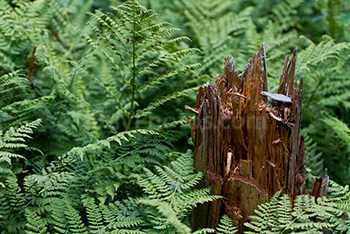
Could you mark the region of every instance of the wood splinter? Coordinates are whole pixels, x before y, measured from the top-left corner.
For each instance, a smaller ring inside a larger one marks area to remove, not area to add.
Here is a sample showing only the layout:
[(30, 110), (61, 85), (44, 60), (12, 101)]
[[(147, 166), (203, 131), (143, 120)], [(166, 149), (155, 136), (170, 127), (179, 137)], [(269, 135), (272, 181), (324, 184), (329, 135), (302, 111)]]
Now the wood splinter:
[(186, 109), (196, 114), (199, 114), (198, 109), (190, 107), (191, 106), (186, 105), (184, 106), (185, 108)]

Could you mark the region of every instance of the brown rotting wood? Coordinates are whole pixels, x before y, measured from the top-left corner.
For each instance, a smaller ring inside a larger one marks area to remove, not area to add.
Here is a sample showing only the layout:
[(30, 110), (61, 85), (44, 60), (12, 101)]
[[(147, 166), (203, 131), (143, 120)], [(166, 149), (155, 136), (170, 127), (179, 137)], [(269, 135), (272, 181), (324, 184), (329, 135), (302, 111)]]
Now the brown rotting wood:
[[(240, 74), (234, 71), (233, 60), (225, 59), (225, 68), (223, 74), (217, 75), (215, 83), (206, 85), (200, 88), (197, 95), (195, 108), (185, 107), (196, 114), (195, 122), (191, 121), (192, 132), (195, 148), (195, 168), (204, 173), (204, 177), (199, 186), (204, 187), (211, 187), (212, 194), (225, 196), (225, 198), (199, 207), (194, 210), (192, 216), (192, 228), (196, 229), (200, 227), (216, 227), (223, 212), (236, 221), (241, 233), (244, 223), (258, 205), (267, 201), (277, 190), (289, 194), (292, 201), (299, 194), (304, 193), (304, 140), (300, 133), (303, 86), (303, 77), (300, 78), (299, 88), (295, 87), (295, 71), (297, 55), (296, 48), (291, 61), (287, 55), (284, 65), (277, 94), (267, 93), (266, 51), (264, 46), (256, 53), (253, 60), (250, 60), (244, 72)], [(272, 98), (274, 105), (268, 104), (268, 98)], [(263, 59), (263, 68), (261, 63)]]

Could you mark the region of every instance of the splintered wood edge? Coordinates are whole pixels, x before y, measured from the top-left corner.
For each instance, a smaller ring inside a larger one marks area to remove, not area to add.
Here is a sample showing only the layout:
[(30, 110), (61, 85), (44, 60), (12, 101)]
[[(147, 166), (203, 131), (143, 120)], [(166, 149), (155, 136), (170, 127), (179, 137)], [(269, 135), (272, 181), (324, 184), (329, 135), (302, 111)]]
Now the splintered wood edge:
[(199, 111), (195, 108), (193, 108), (187, 105), (183, 106), (186, 107), (184, 108), (196, 114), (199, 114)]

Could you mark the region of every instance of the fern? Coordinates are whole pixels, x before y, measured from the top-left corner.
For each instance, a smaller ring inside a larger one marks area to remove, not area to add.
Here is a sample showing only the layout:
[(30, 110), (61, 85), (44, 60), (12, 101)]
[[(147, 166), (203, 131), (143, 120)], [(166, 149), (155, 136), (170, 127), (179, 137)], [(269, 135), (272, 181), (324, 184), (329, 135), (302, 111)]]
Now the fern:
[(348, 126), (343, 122), (338, 119), (333, 117), (329, 117), (324, 119), (324, 122), (331, 127), (333, 131), (337, 134), (337, 138), (342, 141), (342, 142), (347, 149), (348, 150), (350, 150), (350, 130)]
[(38, 215), (34, 212), (29, 211), (31, 210), (27, 210), (26, 215), (27, 213), (28, 221), (27, 225), (28, 231), (28, 233), (33, 234), (46, 234), (50, 232), (47, 232), (47, 229), (45, 221)]
[(233, 234), (238, 232), (237, 228), (234, 222), (226, 215), (224, 215), (220, 220), (220, 222), (217, 228), (216, 229), (218, 234)]
[(89, 226), (93, 233), (97, 233), (99, 229), (102, 229), (103, 227), (103, 223), (101, 211), (98, 208), (98, 207), (93, 200), (90, 200), (87, 204), (87, 217), (89, 221)]
[[(338, 146), (335, 150), (339, 153), (343, 150), (343, 154), (338, 156), (338, 157), (333, 159), (334, 161), (338, 161), (340, 167), (337, 167), (337, 169), (331, 167), (331, 173), (333, 173), (337, 176), (341, 176), (343, 181), (349, 180), (348, 173), (344, 171), (348, 171), (348, 159), (347, 155), (349, 154), (349, 144), (350, 140), (349, 136), (350, 130), (346, 123), (340, 120), (335, 117), (325, 115), (323, 122), (325, 125), (324, 127), (328, 136), (328, 142), (337, 142)], [(326, 162), (331, 161), (328, 158)]]
[[(14, 149), (18, 149), (22, 148), (29, 149), (27, 145), (23, 143), (25, 140), (25, 138), (30, 138), (29, 134), (33, 134), (33, 129), (37, 128), (40, 125), (41, 121), (39, 118), (38, 120), (31, 122), (21, 126), (18, 128), (14, 128), (12, 127), (4, 133), (0, 132), (0, 150), (1, 148), (0, 155), (0, 163), (2, 162), (6, 162), (11, 165), (11, 159), (20, 158), (24, 159), (25, 158), (21, 155), (14, 153), (10, 152)], [(7, 151), (3, 151), (4, 150), (8, 150)]]
[(311, 169), (312, 175), (320, 177), (324, 171), (323, 161), (322, 157), (322, 153), (317, 151), (317, 143), (314, 143), (310, 137), (306, 135), (305, 138), (305, 156), (306, 166)]
[[(155, 12), (144, 7), (137, 0), (121, 1), (77, 1), (9, 0), (0, 2), (0, 176), (0, 231), (6, 233), (191, 233), (189, 226), (189, 213), (196, 205), (219, 198), (209, 195), (209, 189), (193, 190), (203, 175), (193, 172), (193, 161), (189, 152), (184, 155), (173, 151), (184, 150), (190, 134), (182, 103), (190, 104), (194, 102), (193, 87), (215, 76), (216, 70), (224, 57), (234, 56), (237, 63), (243, 64), (262, 42), (266, 42), (270, 86), (274, 87), (280, 74), (280, 65), (284, 54), (295, 46), (299, 47), (298, 73), (306, 75), (302, 125), (305, 129), (307, 163), (315, 175), (321, 172), (320, 153), (331, 174), (336, 175), (341, 183), (348, 182), (348, 125), (347, 116), (349, 111), (348, 52), (347, 33), (340, 18), (346, 16), (347, 3), (336, 1), (285, 0), (277, 2), (272, 0), (252, 1), (205, 0), (200, 3), (190, 0), (163, 1), (149, 0), (141, 3), (164, 14), (159, 17)], [(251, 233), (333, 232), (348, 233), (349, 189), (331, 181), (330, 197), (315, 200), (306, 196), (299, 196), (292, 206), (287, 196), (276, 194), (269, 203), (262, 204), (248, 226), (252, 228)], [(235, 222), (224, 216), (216, 229), (204, 228), (193, 233), (236, 233)], [(121, 4), (116, 7), (109, 7), (110, 3)], [(197, 70), (199, 61), (203, 66)], [(163, 21), (170, 21), (174, 27)], [(322, 36), (325, 32), (332, 36)], [(40, 125), (39, 131), (32, 133)]]
[[(68, 167), (75, 165), (84, 166), (92, 162), (93, 151), (101, 152), (101, 149), (110, 148), (110, 144), (115, 141), (120, 147), (131, 139), (135, 139), (137, 134), (154, 135), (159, 135), (156, 132), (144, 130), (133, 130), (115, 135), (108, 138), (86, 146), (82, 148), (75, 148), (63, 155), (57, 162), (53, 162), (46, 168), (42, 168), (40, 173), (31, 175), (25, 177), (23, 187), (20, 186), (11, 171), (9, 170), (10, 176), (2, 174), (6, 180), (1, 185), (0, 199), (2, 203), (0, 211), (2, 222), (5, 226), (6, 230), (19, 230), (23, 229), (25, 224), (27, 225), (27, 230), (33, 232), (44, 233), (52, 228), (61, 233), (83, 233), (87, 231), (86, 225), (81, 220), (81, 216), (69, 201), (74, 202), (74, 207), (81, 202), (79, 196), (73, 195), (77, 192), (81, 192), (78, 186), (85, 181), (87, 181), (92, 184), (91, 178), (95, 178), (96, 172), (100, 166), (107, 168), (107, 166), (119, 174), (120, 166), (130, 164), (131, 157), (127, 158), (130, 161), (116, 160), (114, 165), (110, 164), (110, 160), (106, 161), (104, 165), (96, 165), (95, 171), (85, 167), (83, 173), (78, 170), (67, 171)], [(13, 128), (3, 134), (2, 139), (3, 148), (22, 148), (27, 146), (24, 143), (24, 138), (28, 138), (34, 128), (39, 125), (40, 120), (27, 124), (17, 129)], [(124, 216), (117, 216), (117, 219), (112, 222), (112, 217), (105, 217), (110, 223), (110, 229), (116, 231), (125, 228), (139, 226), (141, 221), (138, 219), (132, 219), (128, 220), (123, 218), (128, 216), (128, 211), (126, 211)], [(118, 183), (125, 183), (119, 175), (116, 177), (106, 177), (103, 189), (106, 188), (106, 194), (100, 193), (100, 200), (105, 202), (108, 197), (114, 198), (113, 192), (110, 188)], [(99, 209), (103, 210), (103, 214), (107, 214), (108, 208), (115, 209), (122, 206), (105, 208), (102, 204)], [(100, 233), (100, 227), (94, 222), (91, 228), (96, 230)], [(90, 191), (98, 192), (102, 189), (97, 186)], [(87, 209), (94, 209), (94, 205), (88, 205)], [(142, 233), (132, 229), (129, 233)], [(138, 154), (140, 149), (136, 149), (133, 154)], [(97, 213), (90, 217), (98, 217)], [(26, 207), (26, 213), (24, 213), (24, 207)], [(85, 186), (85, 194), (86, 192), (87, 186)], [(114, 181), (118, 179), (121, 181)]]
[[(7, 96), (5, 105), (1, 105), (1, 115), (6, 117), (2, 125), (10, 124), (17, 125), (24, 121), (40, 118), (43, 120), (43, 127), (52, 129), (62, 136), (55, 139), (44, 137), (48, 144), (57, 145), (50, 153), (58, 156), (68, 148), (73, 147), (75, 142), (81, 145), (95, 141), (98, 135), (97, 124), (94, 115), (99, 115), (84, 99), (81, 94), (76, 92), (75, 81), (75, 71), (70, 72), (70, 67), (66, 59), (75, 60), (78, 53), (73, 54), (70, 52), (87, 45), (71, 38), (77, 38), (78, 33), (74, 27), (80, 26), (86, 19), (78, 9), (75, 14), (68, 15), (73, 8), (71, 4), (64, 4), (60, 2), (36, 0), (37, 1), (2, 1), (1, 6), (2, 19), (0, 28), (0, 34), (4, 36), (0, 43), (9, 43), (2, 48), (5, 58), (11, 60), (16, 57), (16, 66), (10, 69), (3, 69), (1, 93)], [(85, 108), (86, 115), (78, 117), (75, 110)], [(91, 7), (92, 1), (86, 3), (82, 9)], [(74, 15), (75, 20), (73, 25), (69, 18)], [(19, 81), (15, 84), (10, 82), (15, 78)], [(57, 124), (61, 120), (63, 124)], [(76, 139), (73, 144), (72, 138)], [(70, 86), (65, 84), (71, 82)], [(84, 128), (81, 122), (85, 123)], [(26, 83), (24, 79), (27, 75)]]
[[(348, 85), (346, 73), (341, 72), (346, 68), (346, 61), (348, 58), (347, 52), (349, 48), (347, 43), (335, 43), (334, 40), (327, 36), (324, 36), (318, 46), (307, 39), (305, 40), (308, 44), (307, 49), (300, 53), (300, 72), (308, 73), (307, 77), (309, 77), (305, 84), (305, 88), (310, 91), (305, 94), (304, 98), (305, 107), (303, 112), (305, 124), (305, 131), (307, 135), (311, 137), (314, 142), (317, 143), (318, 149), (323, 152), (324, 164), (331, 165), (338, 162), (337, 158), (344, 154), (341, 148), (334, 148), (332, 142), (336, 142), (333, 131), (326, 125), (320, 122), (319, 119), (329, 118), (330, 116), (342, 119), (346, 119), (346, 115), (347, 91)], [(340, 170), (331, 166), (327, 166), (329, 173), (343, 181), (348, 181), (347, 173), (340, 173), (345, 170)], [(316, 72), (308, 72), (309, 69), (312, 69)], [(347, 160), (341, 159), (344, 163)]]
[(18, 71), (1, 76), (0, 81), (0, 102), (7, 103), (23, 98), (24, 94), (23, 89), (24, 89), (28, 86), (28, 82), (23, 71)]
[(145, 108), (141, 111), (137, 112), (138, 113), (134, 116), (137, 117), (142, 117), (147, 115), (151, 113), (152, 110), (163, 104), (168, 101), (172, 100), (187, 94), (189, 93), (193, 93), (194, 91), (198, 89), (198, 87), (194, 87), (194, 88), (185, 89), (185, 90), (178, 92), (173, 93), (156, 101), (156, 102), (150, 104)]
[[(143, 204), (156, 207), (160, 214), (166, 218), (164, 219), (150, 216), (155, 219), (158, 219), (158, 225), (159, 225), (164, 222), (165, 223), (169, 226), (171, 225), (180, 233), (190, 233), (191, 229), (187, 226), (183, 225), (179, 219), (178, 218), (175, 211), (174, 211), (168, 203), (157, 200), (140, 200), (139, 202)], [(157, 227), (157, 226), (154, 228), (165, 229), (165, 227)]]
[[(0, 132), (0, 176), (1, 180), (0, 187), (1, 185), (0, 196), (1, 203), (0, 212), (1, 226), (9, 230), (14, 231), (22, 228), (25, 224), (22, 216), (17, 219), (18, 215), (23, 215), (23, 207), (26, 201), (21, 188), (14, 172), (18, 165), (16, 161), (19, 159), (25, 160), (24, 156), (15, 152), (21, 149), (31, 149), (25, 143), (25, 138), (31, 138), (31, 134), (33, 133), (33, 129), (37, 128), (40, 124), (42, 120), (38, 119), (38, 120), (24, 124), (18, 128), (10, 127), (10, 129), (4, 132)], [(17, 168), (17, 173), (21, 173)], [(19, 170), (24, 170), (23, 168)]]
[(316, 203), (315, 198), (304, 195), (300, 195), (295, 199), (293, 209), (288, 196), (289, 195), (281, 195), (279, 191), (274, 195), (268, 203), (259, 205), (259, 209), (255, 211), (256, 215), (250, 217), (254, 221), (244, 224), (253, 231), (244, 232), (247, 233), (293, 233), (323, 233), (324, 230), (328, 230), (334, 233), (342, 233), (349, 230), (349, 223), (346, 217), (344, 219), (344, 215), (348, 210), (348, 204), (347, 189), (340, 186), (333, 182), (331, 182), (332, 186), (330, 189), (332, 199), (322, 198), (318, 198)]
[(61, 9), (60, 4), (54, 1), (47, 1), (37, 0), (32, 2), (24, 1), (14, 1), (14, 7), (10, 5), (10, 3), (6, 1), (2, 1), (0, 7), (1, 16), (4, 20), (0, 24), (0, 31), (1, 45), (0, 57), (3, 62), (1, 66), (3, 72), (11, 72), (20, 68), (24, 68), (24, 60), (21, 61), (20, 57), (21, 53), (28, 53), (28, 48), (30, 51), (30, 42), (26, 39), (28, 39), (27, 29), (31, 28), (33, 22), (38, 31), (45, 29), (49, 24), (58, 25), (64, 16), (63, 11), (57, 9)]
[(301, 72), (308, 70), (308, 66), (313, 66), (318, 64), (324, 61), (332, 59), (337, 58), (343, 50), (347, 50), (349, 48), (348, 47), (347, 43), (339, 43), (335, 44), (331, 37), (325, 35), (321, 39), (320, 43), (317, 45), (314, 44), (309, 40), (305, 38), (302, 38), (308, 45), (307, 49), (301, 52), (299, 58), (298, 57), (299, 68)]
[(73, 207), (68, 205), (66, 209), (65, 210), (65, 215), (67, 216), (68, 224), (69, 229), (70, 233), (88, 233), (85, 228), (83, 222), (82, 224), (81, 218), (78, 212)]
[[(151, 10), (147, 10), (135, 0), (131, 1), (127, 1), (118, 7), (112, 7), (113, 13), (107, 14), (97, 11), (90, 16), (98, 22), (98, 24), (89, 24), (96, 35), (96, 39), (84, 33), (84, 36), (90, 44), (94, 46), (100, 54), (108, 60), (119, 79), (115, 86), (123, 88), (127, 86), (130, 94), (124, 104), (120, 105), (122, 113), (128, 117), (128, 130), (131, 126), (132, 119), (148, 115), (149, 111), (169, 100), (182, 95), (186, 94), (186, 92), (182, 92), (166, 97), (145, 109), (139, 107), (138, 111), (143, 114), (135, 115), (135, 108), (138, 96), (142, 96), (146, 92), (163, 83), (168, 78), (187, 71), (198, 66), (198, 64), (186, 65), (180, 64), (181, 59), (187, 55), (196, 51), (193, 49), (186, 49), (170, 52), (177, 45), (182, 41), (189, 38), (182, 37), (171, 39), (166, 39), (178, 30), (174, 28), (165, 28), (166, 23), (153, 23), (154, 18), (158, 15)], [(108, 92), (118, 100), (114, 87)], [(87, 72), (86, 67), (78, 65), (77, 66), (85, 72)], [(109, 90), (108, 86), (102, 83), (101, 86)], [(163, 67), (168, 67), (167, 71), (162, 72)], [(91, 76), (95, 80), (99, 80), (93, 76)], [(128, 106), (129, 110), (125, 110)]]
[(350, 196), (349, 191), (349, 187), (348, 185), (344, 186), (342, 186), (331, 180), (330, 179), (330, 184), (329, 191), (330, 195), (329, 196), (332, 202), (330, 203), (332, 208), (335, 215), (335, 217), (330, 218), (330, 222), (334, 224), (334, 230), (336, 230), (340, 233), (349, 233), (350, 227), (350, 222), (347, 216), (349, 211), (350, 211), (350, 201), (349, 203)]
[(181, 233), (188, 233), (189, 229), (181, 224), (182, 222), (191, 209), (199, 204), (214, 200), (219, 198), (219, 196), (208, 195), (210, 190), (206, 189), (190, 191), (199, 181), (203, 176), (199, 173), (193, 173), (193, 159), (188, 154), (181, 155), (167, 167), (156, 167), (157, 175), (148, 169), (144, 169), (144, 175), (137, 175), (139, 185), (148, 196), (148, 199), (144, 199), (140, 201), (140, 203), (156, 207), (163, 217), (160, 217), (150, 214), (150, 220), (153, 224), (155, 229), (163, 230), (167, 233), (174, 228)]
[(23, 198), (23, 193), (18, 183), (18, 181), (14, 175), (10, 175), (4, 178), (4, 174), (1, 172), (2, 181), (0, 184), (1, 189), (0, 190), (0, 199), (1, 203), (0, 208), (0, 221), (1, 219), (0, 225), (1, 229), (10, 231), (11, 232), (17, 232), (23, 229), (26, 224), (25, 219), (22, 217), (23, 213), (23, 208), (26, 202), (24, 196)]
[[(228, 1), (203, 1), (199, 5), (196, 1), (188, 0), (179, 0), (175, 2), (176, 6), (175, 11), (183, 13), (179, 16), (178, 14), (176, 17), (186, 19), (186, 23), (182, 24), (189, 30), (188, 35), (191, 35), (192, 42), (201, 50), (201, 54), (199, 60), (202, 65), (197, 74), (198, 75), (210, 74), (214, 76), (217, 72), (214, 74), (213, 68), (218, 67), (224, 57), (230, 56), (234, 55), (238, 57), (237, 53), (231, 50), (229, 47), (239, 42), (235, 38), (235, 37), (246, 31), (250, 22), (249, 15), (251, 13), (251, 9), (247, 9), (239, 14), (235, 14), (229, 9), (232, 9), (232, 2)], [(201, 80), (200, 76), (198, 80)]]

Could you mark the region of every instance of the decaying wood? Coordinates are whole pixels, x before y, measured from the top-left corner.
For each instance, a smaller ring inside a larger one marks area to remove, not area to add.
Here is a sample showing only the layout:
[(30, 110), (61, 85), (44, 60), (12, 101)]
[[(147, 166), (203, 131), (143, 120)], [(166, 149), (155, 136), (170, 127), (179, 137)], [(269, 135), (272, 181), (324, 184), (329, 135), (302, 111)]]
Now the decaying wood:
[[(288, 194), (292, 200), (304, 191), (304, 139), (300, 134), (303, 86), (303, 77), (300, 78), (299, 87), (295, 87), (295, 67), (297, 56), (296, 48), (291, 61), (287, 55), (284, 65), (277, 94), (268, 93), (267, 86), (266, 55), (264, 45), (263, 52), (259, 51), (255, 54), (254, 59), (250, 60), (244, 72), (240, 74), (235, 72), (232, 60), (226, 59), (223, 74), (217, 75), (216, 82), (200, 88), (197, 96), (195, 108), (186, 107), (196, 114), (196, 120), (191, 122), (192, 133), (195, 147), (195, 168), (205, 174), (204, 178), (200, 183), (200, 187), (211, 187), (212, 194), (221, 195), (225, 198), (199, 207), (192, 212), (192, 229), (203, 227), (216, 227), (223, 212), (236, 220), (241, 233), (244, 223), (258, 205), (266, 201), (277, 191), (281, 190)], [(273, 105), (268, 103), (268, 98), (273, 99)]]
[(316, 180), (314, 184), (314, 186), (312, 192), (312, 196), (316, 197), (314, 198), (326, 196), (328, 191), (329, 177), (327, 174), (327, 169), (326, 169), (324, 177), (318, 178)]

